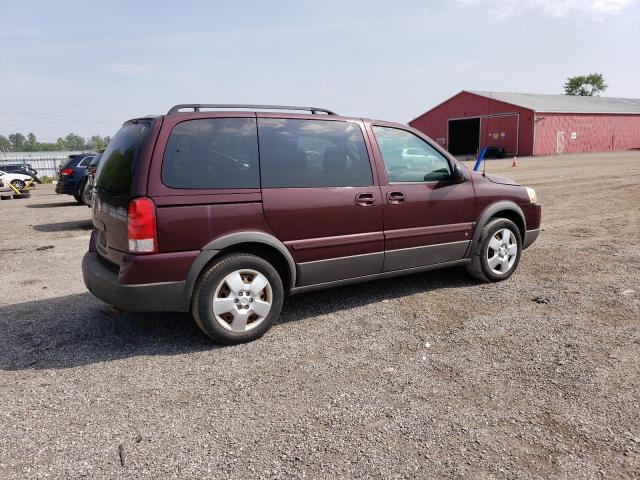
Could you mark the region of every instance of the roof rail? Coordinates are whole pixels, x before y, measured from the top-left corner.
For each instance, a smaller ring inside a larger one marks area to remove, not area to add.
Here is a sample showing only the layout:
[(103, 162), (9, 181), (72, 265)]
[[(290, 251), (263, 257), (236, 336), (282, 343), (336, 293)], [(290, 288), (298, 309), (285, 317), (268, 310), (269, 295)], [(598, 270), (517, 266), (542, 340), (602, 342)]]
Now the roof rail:
[(282, 105), (265, 105), (243, 104), (179, 104), (174, 106), (168, 111), (168, 115), (179, 113), (183, 109), (191, 109), (195, 112), (199, 112), (202, 108), (213, 109), (237, 109), (260, 110), (284, 110), (305, 111), (309, 111), (313, 114), (322, 113), (329, 115), (338, 115), (334, 112), (323, 108), (315, 107), (286, 106)]

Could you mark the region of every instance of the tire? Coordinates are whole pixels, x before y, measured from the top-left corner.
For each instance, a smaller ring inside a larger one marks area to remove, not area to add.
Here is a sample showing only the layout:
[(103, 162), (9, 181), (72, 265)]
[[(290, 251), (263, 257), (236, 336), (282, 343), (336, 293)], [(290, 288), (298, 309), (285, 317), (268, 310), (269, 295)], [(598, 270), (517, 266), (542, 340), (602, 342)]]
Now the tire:
[(518, 266), (522, 251), (522, 239), (518, 227), (510, 220), (503, 218), (495, 218), (482, 228), (480, 236), (474, 248), (471, 261), (467, 268), (468, 272), (477, 279), (488, 282), (495, 282), (505, 280), (511, 276)]
[(87, 189), (87, 184), (86, 182), (82, 191), (82, 203), (88, 206), (89, 207), (91, 207), (92, 192), (88, 187)]
[[(250, 342), (259, 338), (269, 329), (281, 312), (284, 295), (282, 280), (274, 267), (261, 257), (249, 254), (231, 254), (222, 257), (214, 263), (203, 273), (194, 290), (192, 305), (192, 314), (196, 323), (204, 333), (218, 343), (229, 345)], [(256, 282), (254, 289), (250, 288)]]
[(83, 194), (86, 184), (86, 180), (83, 180), (76, 194), (74, 194), (74, 197), (77, 202), (82, 205), (85, 204), (83, 196)]
[(21, 192), (25, 187), (27, 185), (22, 180), (16, 179), (10, 182), (12, 186), (14, 186), (17, 190)]

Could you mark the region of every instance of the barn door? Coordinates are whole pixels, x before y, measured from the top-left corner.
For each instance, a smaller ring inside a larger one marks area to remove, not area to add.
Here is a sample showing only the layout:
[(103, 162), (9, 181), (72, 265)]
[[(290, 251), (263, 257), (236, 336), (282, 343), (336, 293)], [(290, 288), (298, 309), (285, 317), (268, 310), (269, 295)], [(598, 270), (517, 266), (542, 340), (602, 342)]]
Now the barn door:
[(557, 131), (557, 138), (556, 153), (560, 154), (564, 153), (565, 143), (565, 135), (563, 131)]

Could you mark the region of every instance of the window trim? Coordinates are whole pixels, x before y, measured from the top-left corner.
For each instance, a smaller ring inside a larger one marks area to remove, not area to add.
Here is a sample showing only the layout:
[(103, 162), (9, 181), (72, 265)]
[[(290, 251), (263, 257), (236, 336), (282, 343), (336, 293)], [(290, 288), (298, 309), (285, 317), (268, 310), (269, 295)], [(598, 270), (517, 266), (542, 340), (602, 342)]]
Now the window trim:
[[(86, 168), (89, 164), (95, 157), (95, 155), (93, 156), (87, 156), (82, 159), (77, 165), (77, 167), (79, 167)], [(90, 160), (85, 164), (83, 164), (88, 159)]]
[[(380, 123), (372, 122), (370, 125), (373, 138), (383, 169), (386, 181), (386, 185), (412, 185), (431, 184), (452, 183), (450, 178), (453, 172), (453, 165), (449, 158), (445, 155), (431, 142), (412, 131), (398, 126), (385, 125)], [(374, 127), (388, 128), (406, 132), (418, 138), (434, 149), (437, 153), (443, 157), (449, 166), (449, 179), (445, 180), (434, 180), (410, 182), (405, 181), (399, 182), (394, 182), (390, 181), (383, 155), (375, 133)]]
[[(355, 119), (335, 118), (328, 117), (326, 118), (303, 118), (291, 117), (281, 114), (279, 115), (270, 115), (258, 116), (256, 124), (258, 135), (258, 145), (260, 161), (260, 188), (266, 190), (291, 189), (319, 189), (342, 188), (370, 188), (378, 186), (377, 171), (375, 164), (375, 157), (369, 147), (367, 131), (364, 125), (359, 121)], [(371, 184), (363, 186), (348, 185), (346, 186), (305, 186), (267, 187), (263, 185), (262, 177), (262, 153), (260, 150), (260, 129), (259, 125), (261, 120), (281, 120), (337, 122), (342, 123), (351, 123), (358, 126), (361, 134), (364, 147), (364, 152), (367, 158), (368, 163), (371, 176)]]

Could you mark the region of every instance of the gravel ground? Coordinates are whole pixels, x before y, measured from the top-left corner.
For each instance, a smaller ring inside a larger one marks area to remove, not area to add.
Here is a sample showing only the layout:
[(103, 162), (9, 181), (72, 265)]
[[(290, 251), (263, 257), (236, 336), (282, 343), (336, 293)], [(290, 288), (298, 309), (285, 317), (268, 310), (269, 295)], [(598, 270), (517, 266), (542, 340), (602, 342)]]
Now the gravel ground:
[(210, 343), (185, 314), (119, 314), (85, 292), (79, 267), (89, 239), (89, 210), (66, 196), (56, 196), (50, 186), (39, 186), (30, 199), (1, 201), (0, 247), (0, 478), (429, 478), (562, 479), (640, 478), (640, 152), (520, 159), (520, 167), (511, 169), (509, 160), (487, 162), (488, 172), (505, 174), (536, 188), (543, 207), (543, 234), (523, 256), (518, 272), (504, 283), (482, 285), (458, 268), (295, 296), (286, 301), (281, 320), (264, 338), (251, 344), (223, 348)]

